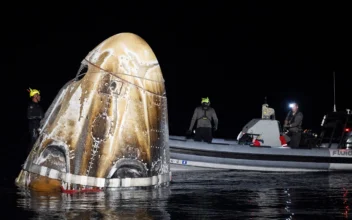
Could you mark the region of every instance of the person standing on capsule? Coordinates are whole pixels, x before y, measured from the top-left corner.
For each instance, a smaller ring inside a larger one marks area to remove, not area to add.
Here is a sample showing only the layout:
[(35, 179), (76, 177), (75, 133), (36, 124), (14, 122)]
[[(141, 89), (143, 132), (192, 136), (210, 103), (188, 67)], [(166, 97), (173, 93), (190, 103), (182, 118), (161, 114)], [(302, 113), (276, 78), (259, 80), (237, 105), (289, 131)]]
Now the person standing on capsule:
[[(210, 106), (210, 101), (208, 97), (206, 98), (202, 98), (201, 102), (201, 106), (197, 107), (194, 111), (194, 112), (189, 129), (187, 132), (188, 135), (190, 135), (195, 124), (196, 121), (197, 123), (197, 127), (194, 140), (197, 141), (204, 141), (210, 143), (211, 143), (213, 138), (212, 135), (212, 128), (215, 132), (216, 131), (218, 127), (218, 119), (215, 110), (211, 107)], [(214, 126), (212, 126), (212, 121), (214, 122)]]
[(38, 90), (29, 88), (27, 91), (29, 92), (29, 96), (31, 100), (28, 105), (27, 112), (27, 116), (29, 128), (30, 137), (30, 141), (29, 152), (39, 135), (39, 132), (40, 122), (43, 118), (44, 117), (44, 113), (42, 108), (39, 104), (40, 100), (41, 100), (40, 91)]

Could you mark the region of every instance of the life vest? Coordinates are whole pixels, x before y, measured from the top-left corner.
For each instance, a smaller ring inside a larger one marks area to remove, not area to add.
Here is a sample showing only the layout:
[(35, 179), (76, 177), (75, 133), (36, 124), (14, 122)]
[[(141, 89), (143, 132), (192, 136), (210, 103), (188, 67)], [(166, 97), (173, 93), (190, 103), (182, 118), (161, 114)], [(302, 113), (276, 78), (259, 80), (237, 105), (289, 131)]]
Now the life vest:
[(203, 113), (203, 117), (202, 115), (201, 117), (196, 120), (198, 120), (202, 119), (203, 120), (211, 120), (207, 117), (206, 113), (209, 109), (210, 108), (206, 109), (203, 109), (204, 115)]

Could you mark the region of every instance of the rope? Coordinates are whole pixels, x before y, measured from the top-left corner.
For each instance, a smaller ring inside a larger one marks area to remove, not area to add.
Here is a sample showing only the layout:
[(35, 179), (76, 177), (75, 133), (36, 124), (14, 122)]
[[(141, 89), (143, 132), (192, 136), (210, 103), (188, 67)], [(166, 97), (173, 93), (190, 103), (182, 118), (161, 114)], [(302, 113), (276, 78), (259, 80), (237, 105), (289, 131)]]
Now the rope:
[[(120, 77), (116, 75), (124, 75), (132, 77), (139, 78), (145, 80), (152, 81), (158, 83), (164, 83), (164, 80), (160, 82), (160, 81), (153, 80), (144, 78), (145, 77), (141, 77), (125, 74), (121, 73), (117, 74), (110, 72), (96, 65), (85, 59), (84, 58), (84, 62), (86, 62), (91, 65), (98, 69), (107, 73), (113, 76), (126, 83), (134, 86), (139, 88), (148, 93), (150, 93), (157, 96), (161, 97), (165, 97), (165, 94), (162, 95), (149, 91), (142, 87), (126, 80)], [(87, 74), (85, 73), (81, 73), (83, 74), (76, 75), (75, 78), (72, 79), (67, 82), (68, 83), (72, 81), (77, 81), (77, 78), (81, 76)], [(78, 70), (80, 71), (83, 69), (82, 67)]]
[[(166, 81), (162, 80), (164, 81), (159, 81), (145, 78), (143, 77), (131, 75), (123, 73), (113, 73), (106, 70), (96, 65), (85, 59), (84, 60), (93, 66), (99, 69), (104, 71), (105, 72), (109, 73), (117, 77), (116, 75), (125, 75), (131, 77), (139, 78), (145, 80), (152, 81), (158, 83), (163, 83)], [(156, 65), (158, 64), (153, 64)]]

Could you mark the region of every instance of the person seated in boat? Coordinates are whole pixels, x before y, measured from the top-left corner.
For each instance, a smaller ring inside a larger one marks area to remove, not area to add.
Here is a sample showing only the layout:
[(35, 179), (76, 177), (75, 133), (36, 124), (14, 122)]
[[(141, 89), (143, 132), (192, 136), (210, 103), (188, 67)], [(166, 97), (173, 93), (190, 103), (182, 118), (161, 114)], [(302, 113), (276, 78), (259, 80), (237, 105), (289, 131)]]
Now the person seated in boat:
[(262, 119), (270, 119), (275, 120), (275, 110), (273, 108), (269, 108), (269, 105), (265, 103), (265, 104), (262, 105)]
[[(189, 129), (187, 133), (189, 136), (192, 132), (192, 130), (195, 124), (196, 121), (197, 123), (197, 127), (194, 140), (197, 141), (204, 141), (210, 143), (211, 143), (213, 138), (212, 135), (212, 128), (215, 132), (216, 131), (218, 127), (218, 119), (215, 111), (214, 108), (210, 107), (210, 101), (208, 97), (206, 98), (202, 98), (201, 102), (201, 106), (197, 107), (194, 111), (194, 112)], [(214, 126), (212, 126), (212, 121), (214, 122)]]
[(292, 148), (298, 148), (301, 138), (303, 116), (302, 112), (298, 111), (299, 107), (297, 103), (292, 103), (294, 104), (290, 104), (291, 111), (288, 114), (284, 122), (284, 126), (288, 131), (287, 136), (291, 137), (290, 138), (289, 146)]

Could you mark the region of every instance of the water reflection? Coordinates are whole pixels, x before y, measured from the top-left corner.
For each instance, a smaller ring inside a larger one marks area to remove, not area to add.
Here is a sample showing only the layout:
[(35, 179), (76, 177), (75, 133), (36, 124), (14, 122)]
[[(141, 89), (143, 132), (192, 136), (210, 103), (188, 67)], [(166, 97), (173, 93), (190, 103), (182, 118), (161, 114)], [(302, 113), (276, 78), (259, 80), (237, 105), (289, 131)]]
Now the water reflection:
[[(35, 214), (34, 219), (165, 219), (351, 219), (350, 206), (351, 208), (352, 173), (346, 173), (273, 173), (230, 171), (202, 172), (196, 172), (173, 173), (173, 181), (170, 187), (150, 190), (128, 190), (100, 193), (90, 193), (69, 195), (65, 194), (48, 194), (20, 191), (16, 197), (18, 211), (28, 211)], [(14, 198), (10, 192), (1, 194), (7, 198)], [(13, 210), (5, 210), (9, 213), (13, 213)]]
[(343, 197), (343, 203), (345, 207), (345, 209), (343, 213), (344, 216), (347, 220), (349, 216), (350, 207), (349, 209), (349, 206), (348, 199), (347, 194), (348, 196), (348, 190), (344, 188), (342, 189), (344, 190)]
[(172, 188), (172, 196), (169, 200), (168, 206), (168, 210), (172, 217), (176, 219), (180, 216), (184, 219), (210, 219), (214, 218), (219, 219), (283, 219), (290, 218), (292, 213), (284, 208), (288, 205), (289, 198), (280, 185), (285, 185), (283, 174), (275, 174), (255, 172), (235, 172), (217, 171), (216, 173), (212, 172), (204, 172), (175, 174), (174, 181)]
[(44, 193), (25, 191), (20, 191), (17, 201), (17, 206), (24, 209), (34, 211), (35, 215), (34, 219), (53, 219), (55, 218), (71, 220), (80, 219), (101, 219), (108, 220), (113, 219), (117, 220), (122, 219), (170, 219), (170, 216), (165, 209), (170, 192), (170, 188), (157, 188), (159, 189), (143, 190), (124, 190), (93, 193), (74, 194), (48, 193)]
[(352, 217), (350, 212), (351, 200), (351, 194), (349, 193), (352, 189), (352, 184), (351, 186), (352, 178), (352, 174), (340, 174), (338, 178), (336, 176), (330, 175), (329, 178), (329, 183), (330, 183), (329, 187), (339, 189), (342, 195), (342, 198), (341, 198), (343, 206), (343, 210), (342, 213), (345, 219), (351, 219)]
[[(182, 213), (182, 216), (188, 219), (200, 218), (205, 219), (212, 219), (208, 216), (216, 217), (222, 219), (337, 219), (347, 219), (352, 217), (349, 213), (349, 208), (351, 204), (351, 196), (347, 191), (352, 189), (352, 173), (272, 173), (250, 172), (221, 172), (217, 171), (216, 173), (203, 173), (181, 174), (173, 179), (177, 182), (172, 189), (173, 194), (169, 201), (168, 208), (169, 212), (172, 216)], [(178, 208), (178, 213), (172, 211)]]
[(310, 174), (303, 174), (295, 178), (303, 183), (295, 185), (289, 177), (287, 182), (292, 184), (292, 186), (285, 190), (288, 200), (286, 209), (288, 213), (291, 213), (289, 219), (306, 219), (310, 218), (323, 219), (351, 219), (350, 211), (351, 197), (347, 192), (352, 189), (351, 181), (352, 177), (352, 173), (332, 173), (328, 174), (322, 173), (314, 173)]

